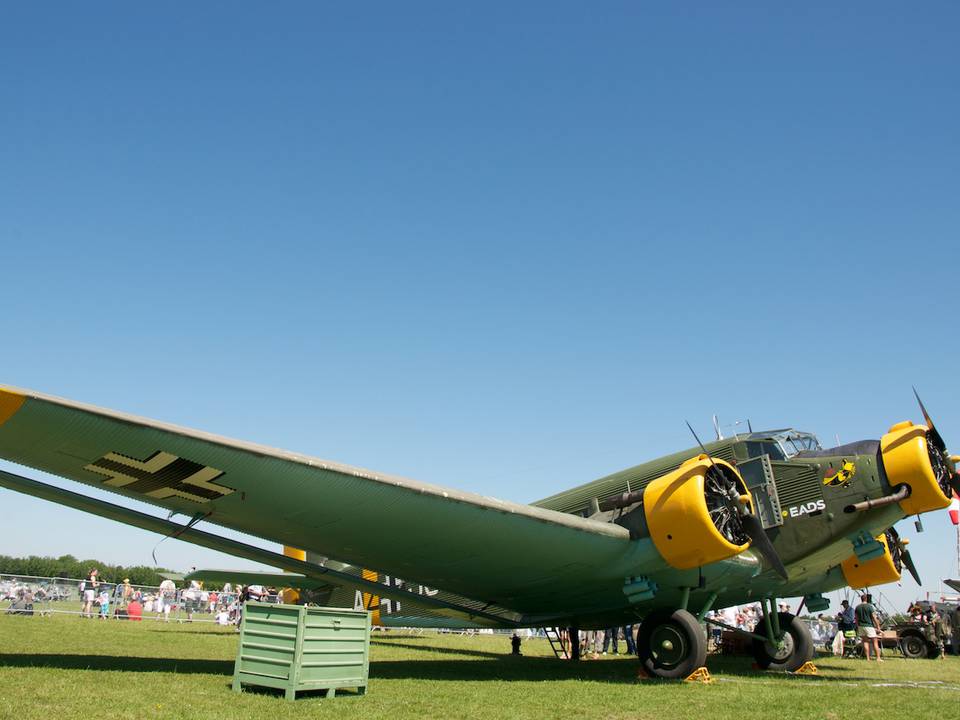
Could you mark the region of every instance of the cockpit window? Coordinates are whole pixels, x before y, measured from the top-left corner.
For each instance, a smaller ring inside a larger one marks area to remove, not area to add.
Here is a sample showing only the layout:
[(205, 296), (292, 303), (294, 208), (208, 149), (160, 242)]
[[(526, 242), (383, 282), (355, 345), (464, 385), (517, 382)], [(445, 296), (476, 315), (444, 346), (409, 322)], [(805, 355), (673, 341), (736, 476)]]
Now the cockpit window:
[(776, 441), (769, 440), (763, 441), (749, 441), (745, 443), (748, 456), (751, 458), (759, 457), (763, 455), (769, 455), (772, 460), (784, 460), (785, 456), (780, 446)]
[(749, 435), (738, 437), (744, 438), (748, 456), (752, 458), (765, 454), (770, 455), (772, 460), (782, 460), (791, 458), (802, 452), (821, 450), (821, 445), (814, 434), (789, 429), (761, 432), (754, 432)]
[(809, 434), (793, 433), (781, 438), (780, 442), (784, 449), (787, 456), (791, 457), (803, 451), (811, 451), (820, 449), (819, 443), (815, 437)]

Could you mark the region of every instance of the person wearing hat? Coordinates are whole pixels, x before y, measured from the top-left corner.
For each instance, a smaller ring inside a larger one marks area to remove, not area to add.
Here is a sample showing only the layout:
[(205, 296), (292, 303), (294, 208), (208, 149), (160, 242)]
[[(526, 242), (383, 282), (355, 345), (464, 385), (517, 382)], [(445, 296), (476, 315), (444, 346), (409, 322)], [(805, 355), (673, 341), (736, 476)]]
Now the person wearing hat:
[(122, 591), (122, 605), (124, 606), (128, 605), (133, 594), (133, 589), (130, 583), (129, 578), (124, 578), (123, 582)]

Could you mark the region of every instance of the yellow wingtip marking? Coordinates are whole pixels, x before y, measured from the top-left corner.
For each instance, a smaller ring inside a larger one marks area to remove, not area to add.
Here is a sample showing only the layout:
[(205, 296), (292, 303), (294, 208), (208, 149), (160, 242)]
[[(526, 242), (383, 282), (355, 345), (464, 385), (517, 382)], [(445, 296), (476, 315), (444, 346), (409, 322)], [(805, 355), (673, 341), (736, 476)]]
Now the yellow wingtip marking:
[(12, 417), (20, 408), (23, 404), (26, 398), (24, 395), (7, 390), (0, 387), (0, 425), (2, 425)]

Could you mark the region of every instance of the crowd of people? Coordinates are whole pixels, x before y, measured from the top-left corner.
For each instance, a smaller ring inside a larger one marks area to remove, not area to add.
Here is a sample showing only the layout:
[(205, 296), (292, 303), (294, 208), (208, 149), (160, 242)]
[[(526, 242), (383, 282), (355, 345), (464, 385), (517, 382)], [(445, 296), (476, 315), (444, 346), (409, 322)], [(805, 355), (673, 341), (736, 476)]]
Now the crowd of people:
[[(611, 653), (615, 655), (620, 654), (621, 641), (626, 655), (637, 655), (636, 651), (633, 626), (627, 625), (622, 627), (613, 627), (602, 630), (579, 631), (579, 646), (582, 657), (597, 657)], [(566, 656), (570, 657), (572, 651), (570, 633), (566, 628), (559, 630), (560, 642)]]
[(201, 581), (193, 580), (179, 590), (173, 580), (165, 579), (157, 588), (133, 587), (128, 578), (115, 585), (101, 582), (97, 568), (92, 568), (78, 588), (82, 600), (81, 617), (107, 619), (111, 617), (139, 621), (145, 613), (153, 613), (156, 620), (170, 622), (171, 611), (183, 611), (186, 623), (193, 621), (196, 614), (210, 615), (218, 625), (239, 625), (242, 615), (243, 604), (249, 600), (278, 602), (278, 595), (275, 589), (259, 585), (235, 586), (228, 582), (220, 589), (205, 589)]

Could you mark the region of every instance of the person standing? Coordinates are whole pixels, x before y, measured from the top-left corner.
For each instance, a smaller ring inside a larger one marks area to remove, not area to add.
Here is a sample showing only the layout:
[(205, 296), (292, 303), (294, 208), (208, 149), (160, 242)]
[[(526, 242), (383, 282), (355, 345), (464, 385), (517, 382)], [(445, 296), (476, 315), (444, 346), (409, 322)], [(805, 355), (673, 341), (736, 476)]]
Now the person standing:
[(635, 641), (633, 635), (633, 625), (627, 625), (623, 627), (623, 632), (627, 649), (627, 654), (632, 656), (637, 654)]
[(176, 590), (174, 582), (168, 578), (162, 581), (159, 587), (155, 608), (157, 614), (156, 619), (160, 620), (162, 615), (164, 622), (169, 622), (169, 618), (170, 610), (174, 601)]
[(880, 656), (879, 634), (880, 628), (879, 616), (869, 594), (862, 594), (861, 603), (855, 608), (854, 613), (859, 635), (862, 641), (866, 660), (871, 661), (871, 647), (875, 654), (877, 663), (884, 662)]
[(98, 568), (91, 568), (84, 583), (82, 615), (89, 618), (93, 618), (93, 604), (97, 596), (99, 587)]
[(99, 619), (104, 620), (109, 619), (110, 593), (105, 589), (100, 592), (98, 600), (99, 604)]
[(202, 589), (200, 584), (197, 580), (192, 580), (187, 590), (184, 591), (182, 595), (186, 608), (187, 616), (187, 622), (192, 622), (194, 613), (199, 609), (201, 603), (202, 593)]
[(619, 627), (612, 627), (604, 630), (602, 650), (602, 654), (607, 654), (612, 640), (612, 650), (615, 655), (619, 654), (618, 649), (618, 641)]
[(935, 605), (931, 604), (930, 611), (930, 622), (933, 632), (934, 641), (939, 651), (939, 658), (942, 659), (945, 657), (945, 640), (947, 633), (946, 628), (946, 624), (944, 620), (944, 615), (939, 612)]

